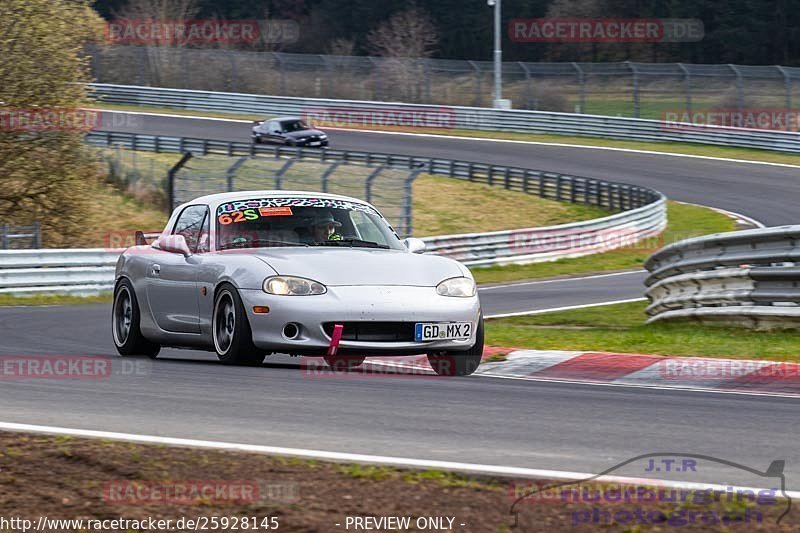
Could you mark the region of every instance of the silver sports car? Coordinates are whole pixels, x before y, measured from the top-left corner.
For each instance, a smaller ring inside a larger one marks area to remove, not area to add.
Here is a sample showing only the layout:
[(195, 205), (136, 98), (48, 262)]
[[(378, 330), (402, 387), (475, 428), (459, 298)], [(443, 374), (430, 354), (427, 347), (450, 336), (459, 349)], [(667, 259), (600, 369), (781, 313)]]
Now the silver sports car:
[(321, 357), (333, 368), (354, 368), (370, 356), (398, 356), (426, 354), (433, 369), (440, 375), (469, 375), (481, 361), (484, 341), (482, 314), (474, 280), (466, 266), (444, 257), (423, 254), (425, 243), (413, 238), (401, 240), (384, 217), (369, 203), (338, 195), (284, 191), (249, 191), (205, 196), (176, 208), (163, 232), (152, 245), (142, 244), (126, 249), (117, 263), (112, 319), (113, 340), (120, 354), (157, 356), (161, 346), (213, 350), (224, 364), (261, 364), (265, 355), (273, 353)]

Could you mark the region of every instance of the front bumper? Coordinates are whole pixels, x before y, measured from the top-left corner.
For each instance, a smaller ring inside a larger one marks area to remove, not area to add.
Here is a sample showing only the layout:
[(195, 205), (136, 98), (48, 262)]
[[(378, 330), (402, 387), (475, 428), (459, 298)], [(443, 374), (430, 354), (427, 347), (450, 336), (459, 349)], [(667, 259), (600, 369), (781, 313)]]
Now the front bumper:
[[(314, 296), (274, 296), (259, 290), (239, 290), (248, 315), (255, 345), (264, 350), (302, 355), (325, 355), (332, 339), (324, 331), (323, 324), (336, 322), (473, 322), (472, 335), (468, 340), (442, 340), (421, 342), (409, 341), (357, 341), (341, 339), (338, 354), (379, 355), (410, 355), (442, 351), (466, 351), (475, 344), (475, 332), (481, 313), (479, 297), (465, 298), (445, 297), (438, 295), (434, 287), (368, 286), (329, 286), (327, 294)], [(289, 322), (299, 325), (298, 336), (290, 340), (284, 334), (284, 328)], [(253, 306), (269, 306), (269, 314), (253, 313)]]
[(309, 140), (295, 141), (295, 145), (299, 146), (316, 148), (319, 147), (327, 147), (329, 144), (328, 138), (323, 140)]

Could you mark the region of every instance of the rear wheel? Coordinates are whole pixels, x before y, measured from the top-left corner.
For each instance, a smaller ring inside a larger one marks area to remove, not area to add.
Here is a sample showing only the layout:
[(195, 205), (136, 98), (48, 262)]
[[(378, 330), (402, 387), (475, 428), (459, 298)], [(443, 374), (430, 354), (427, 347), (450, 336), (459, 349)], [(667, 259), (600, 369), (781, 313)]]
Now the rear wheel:
[(476, 333), (476, 341), (472, 348), (463, 352), (449, 352), (434, 354), (428, 354), (428, 360), (430, 365), (436, 373), (441, 376), (466, 376), (475, 372), (479, 365), (482, 359), (484, 344), (484, 331), (483, 316), (479, 321)]
[(362, 365), (366, 358), (365, 356), (346, 355), (348, 356), (325, 356), (324, 359), (327, 365), (334, 370), (348, 370), (357, 368)]
[(257, 365), (262, 363), (266, 354), (254, 346), (252, 339), (252, 331), (241, 299), (235, 288), (229, 284), (223, 284), (217, 292), (215, 299), (214, 310), (212, 322), (212, 332), (215, 348), (218, 358), (223, 364), (238, 365)]
[(160, 346), (147, 340), (141, 333), (140, 328), (141, 313), (133, 286), (129, 280), (123, 278), (116, 287), (112, 308), (112, 335), (118, 354), (125, 356), (144, 355), (154, 358), (159, 354)]

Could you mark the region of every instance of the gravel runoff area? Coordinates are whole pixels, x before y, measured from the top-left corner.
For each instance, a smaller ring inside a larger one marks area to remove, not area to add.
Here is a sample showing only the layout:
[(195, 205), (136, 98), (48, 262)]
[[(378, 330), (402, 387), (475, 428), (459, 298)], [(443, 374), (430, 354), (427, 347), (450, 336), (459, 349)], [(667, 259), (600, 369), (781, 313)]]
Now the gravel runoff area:
[[(735, 501), (724, 496), (698, 503), (696, 492), (680, 504), (646, 498), (646, 487), (603, 483), (570, 484), (571, 496), (565, 497), (564, 487), (545, 480), (516, 480), (471, 476), (439, 471), (333, 463), (244, 453), (159, 446), (100, 440), (0, 432), (0, 531), (34, 530), (45, 531), (242, 531), (448, 531), (489, 532), (577, 530), (639, 531), (700, 530), (796, 531), (799, 523), (792, 512), (775, 522), (787, 509), (786, 500)], [(600, 504), (574, 495), (577, 486), (602, 496)], [(628, 501), (616, 501), (611, 495), (626, 491)], [(53, 522), (59, 520), (84, 520), (82, 524)]]

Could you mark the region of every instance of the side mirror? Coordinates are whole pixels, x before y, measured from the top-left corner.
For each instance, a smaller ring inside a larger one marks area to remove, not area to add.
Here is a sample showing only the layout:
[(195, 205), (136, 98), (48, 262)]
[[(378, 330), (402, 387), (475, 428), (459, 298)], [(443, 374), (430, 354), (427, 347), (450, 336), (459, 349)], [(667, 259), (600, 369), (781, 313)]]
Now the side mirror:
[(426, 246), (425, 242), (420, 239), (411, 237), (410, 238), (404, 239), (403, 243), (406, 247), (410, 253), (414, 253), (419, 254), (424, 253)]
[(157, 241), (157, 247), (164, 251), (172, 253), (179, 253), (186, 257), (193, 255), (183, 235), (161, 235)]

